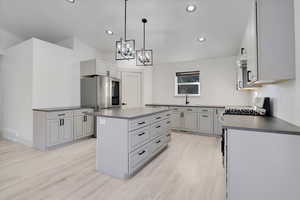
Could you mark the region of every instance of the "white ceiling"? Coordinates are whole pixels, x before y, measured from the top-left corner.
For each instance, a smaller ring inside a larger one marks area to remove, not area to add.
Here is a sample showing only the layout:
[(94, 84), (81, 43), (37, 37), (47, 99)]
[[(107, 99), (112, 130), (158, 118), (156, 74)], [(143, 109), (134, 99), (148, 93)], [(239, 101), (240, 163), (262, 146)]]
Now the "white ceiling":
[[(146, 46), (153, 49), (156, 63), (161, 62), (170, 62), (236, 55), (247, 21), (250, 0), (132, 0), (128, 0), (128, 39), (136, 39), (136, 47), (140, 48), (142, 44), (142, 27), (141, 18), (144, 17), (148, 18), (147, 31), (147, 41)], [(120, 38), (123, 34), (124, 0), (76, 0), (76, 4), (71, 4), (63, 0), (0, 0), (0, 27), (18, 35), (25, 37), (35, 37), (52, 42), (57, 42), (65, 39), (69, 37), (75, 36), (92, 46), (98, 48), (103, 54), (110, 55), (114, 53), (115, 40)], [(197, 11), (194, 13), (186, 13), (185, 8), (188, 3), (192, 3), (197, 5)], [(196, 41), (197, 36), (204, 36), (208, 39), (205, 43), (201, 44)], [(113, 30), (115, 34), (112, 36), (108, 36), (103, 32), (107, 29)]]

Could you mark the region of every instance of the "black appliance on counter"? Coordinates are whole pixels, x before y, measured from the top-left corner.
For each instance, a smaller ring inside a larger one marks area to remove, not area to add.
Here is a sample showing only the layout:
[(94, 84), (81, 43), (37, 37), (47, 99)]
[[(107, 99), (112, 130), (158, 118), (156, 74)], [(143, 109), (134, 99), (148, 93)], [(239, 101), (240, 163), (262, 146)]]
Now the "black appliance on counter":
[(268, 97), (257, 97), (254, 102), (254, 106), (227, 106), (225, 109), (224, 115), (242, 115), (261, 116), (271, 116), (271, 111), (270, 98)]

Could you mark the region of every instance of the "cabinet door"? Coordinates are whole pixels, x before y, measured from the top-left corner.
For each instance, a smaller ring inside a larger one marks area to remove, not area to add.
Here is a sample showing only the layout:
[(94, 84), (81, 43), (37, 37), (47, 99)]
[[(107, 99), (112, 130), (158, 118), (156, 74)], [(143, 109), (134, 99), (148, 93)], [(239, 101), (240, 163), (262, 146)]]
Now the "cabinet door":
[(84, 136), (90, 136), (94, 134), (93, 129), (94, 131), (94, 117), (92, 116), (86, 116), (88, 115), (84, 116), (83, 124)]
[(198, 127), (198, 117), (196, 112), (184, 112), (184, 126), (186, 130), (195, 131), (197, 131)]
[(200, 113), (198, 114), (199, 118), (199, 126), (198, 131), (201, 133), (212, 134), (213, 132), (213, 118), (211, 113)]
[(258, 80), (258, 58), (257, 53), (258, 55), (258, 50), (257, 25), (257, 5), (256, 1), (254, 1), (253, 6), (251, 13), (246, 31), (246, 48), (247, 58), (248, 82), (252, 83)]
[(75, 116), (74, 119), (74, 135), (75, 139), (78, 139), (84, 136), (84, 132), (83, 119), (83, 115), (77, 115), (79, 116)]
[(59, 120), (55, 119), (51, 120), (48, 120), (47, 123), (47, 146), (49, 147), (60, 143), (59, 131), (60, 125)]
[(64, 118), (62, 123), (61, 124), (59, 131), (60, 133), (60, 139), (61, 143), (68, 142), (73, 140), (73, 122), (72, 118)]
[(183, 126), (183, 119), (184, 113), (182, 112), (174, 111), (171, 118), (171, 127), (174, 129), (181, 129), (185, 128)]
[(217, 109), (215, 110), (214, 119), (214, 134), (218, 135), (222, 135), (222, 122), (221, 124), (220, 118), (222, 115), (224, 111), (224, 109)]

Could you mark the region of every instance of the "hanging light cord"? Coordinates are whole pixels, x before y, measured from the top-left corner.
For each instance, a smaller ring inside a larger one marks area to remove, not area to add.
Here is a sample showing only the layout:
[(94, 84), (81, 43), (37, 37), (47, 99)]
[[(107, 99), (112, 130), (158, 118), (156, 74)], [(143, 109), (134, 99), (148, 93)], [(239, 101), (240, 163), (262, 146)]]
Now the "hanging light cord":
[(143, 50), (145, 50), (145, 35), (146, 37), (145, 28), (145, 24), (147, 23), (147, 19), (145, 18), (142, 19), (143, 25)]
[(126, 31), (127, 21), (127, 1), (129, 0), (125, 0), (125, 21), (124, 25), (125, 23), (124, 30), (124, 39), (126, 42), (126, 35), (127, 37), (126, 33), (127, 29)]

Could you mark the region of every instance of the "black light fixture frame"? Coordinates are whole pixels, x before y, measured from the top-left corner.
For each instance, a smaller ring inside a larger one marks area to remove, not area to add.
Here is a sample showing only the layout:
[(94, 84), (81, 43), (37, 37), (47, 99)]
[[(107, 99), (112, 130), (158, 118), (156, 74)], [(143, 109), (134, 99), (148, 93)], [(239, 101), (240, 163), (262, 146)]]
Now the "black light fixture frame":
[(129, 0), (125, 0), (125, 9), (124, 26), (124, 39), (125, 43), (130, 43), (128, 42), (132, 43), (132, 47), (134, 52), (132, 57), (127, 58), (121, 57), (119, 58), (117, 49), (118, 45), (118, 43), (122, 43), (122, 39), (121, 39), (118, 41), (116, 41), (116, 47), (115, 45), (116, 50), (115, 55), (115, 60), (128, 60), (135, 59), (135, 40), (131, 39), (132, 40), (127, 40), (127, 1)]
[[(147, 19), (145, 18), (142, 19), (143, 27), (143, 48), (141, 50), (137, 50), (136, 53), (136, 66), (153, 66), (153, 50), (151, 49), (146, 49), (145, 46), (145, 34), (146, 36), (145, 29), (145, 24), (147, 23)], [(151, 62), (146, 64), (139, 61), (138, 57), (139, 53), (143, 53), (141, 52), (149, 52), (150, 56), (151, 56), (150, 60)]]

